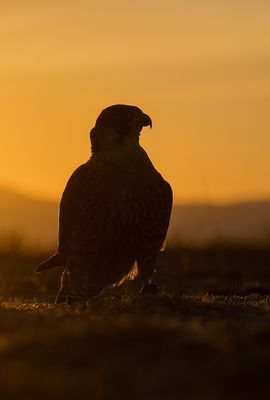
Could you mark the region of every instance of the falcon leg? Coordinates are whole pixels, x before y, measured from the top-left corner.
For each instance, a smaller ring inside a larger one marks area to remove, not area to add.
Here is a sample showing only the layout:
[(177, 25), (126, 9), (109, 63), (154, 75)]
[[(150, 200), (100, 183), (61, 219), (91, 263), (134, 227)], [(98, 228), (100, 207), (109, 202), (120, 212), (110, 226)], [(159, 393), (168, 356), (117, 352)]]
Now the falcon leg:
[(66, 268), (62, 274), (61, 279), (60, 288), (55, 300), (55, 304), (67, 304), (68, 289), (67, 274), (67, 270)]
[(153, 282), (153, 279), (156, 271), (154, 267), (155, 262), (156, 261), (152, 258), (148, 260), (144, 260), (143, 262), (138, 262), (139, 276), (141, 278), (143, 285), (142, 283), (141, 293), (144, 294), (157, 294), (159, 290), (159, 288), (157, 284)]
[(97, 295), (102, 291), (102, 288), (92, 287), (88, 287), (87, 284), (85, 288), (80, 286), (82, 282), (84, 277), (82, 277), (78, 274), (70, 273), (67, 267), (63, 273), (61, 279), (61, 286), (55, 301), (56, 304), (64, 304), (71, 305), (75, 303), (83, 301), (87, 301), (88, 299)]

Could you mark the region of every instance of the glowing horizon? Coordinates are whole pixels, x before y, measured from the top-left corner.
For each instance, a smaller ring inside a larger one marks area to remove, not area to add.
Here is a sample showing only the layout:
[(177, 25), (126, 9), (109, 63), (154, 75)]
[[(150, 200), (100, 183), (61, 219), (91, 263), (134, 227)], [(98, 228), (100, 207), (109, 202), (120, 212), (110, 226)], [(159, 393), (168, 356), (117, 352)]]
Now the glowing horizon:
[(173, 185), (175, 202), (228, 202), (242, 200), (270, 198), (269, 175), (270, 123), (268, 113), (270, 102), (270, 41), (265, 40), (270, 35), (269, 18), (270, 5), (262, 0), (256, 2), (219, 2), (191, 0), (188, 4), (180, 1), (139, 1), (133, 4), (118, 0), (111, 4), (102, 5), (98, 2), (79, 1), (75, 3), (49, 1), (41, 5), (32, 0), (26, 0), (23, 5), (18, 0), (2, 2), (0, 31), (2, 37), (0, 47), (2, 56), (0, 75), (2, 90), (0, 95), (1, 115), (0, 185), (11, 186), (29, 194), (50, 199), (59, 199), (68, 178), (74, 169), (90, 157), (89, 132), (101, 110), (111, 104), (122, 103), (138, 105), (153, 119), (153, 131), (144, 130), (140, 140), (158, 170)]

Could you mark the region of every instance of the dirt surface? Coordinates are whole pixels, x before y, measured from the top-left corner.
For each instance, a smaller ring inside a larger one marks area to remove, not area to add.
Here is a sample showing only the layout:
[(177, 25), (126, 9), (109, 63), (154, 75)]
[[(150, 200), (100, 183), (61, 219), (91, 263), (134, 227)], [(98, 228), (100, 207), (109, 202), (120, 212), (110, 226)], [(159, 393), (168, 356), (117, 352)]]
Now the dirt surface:
[[(36, 397), (40, 399), (186, 399), (218, 399), (270, 399), (269, 369), (270, 365), (270, 293), (269, 286), (270, 266), (267, 253), (258, 252), (255, 258), (241, 249), (242, 259), (215, 250), (215, 257), (204, 252), (170, 251), (161, 262), (157, 277), (160, 287), (159, 295), (139, 295), (135, 297), (124, 296), (120, 298), (110, 296), (98, 298), (71, 306), (55, 306), (53, 301), (60, 272), (54, 271), (42, 276), (32, 275), (31, 270), (43, 255), (2, 255), (0, 267), (0, 383), (2, 399), (27, 399)], [(252, 266), (248, 261), (256, 259), (258, 264)], [(228, 257), (231, 264), (225, 267)]]

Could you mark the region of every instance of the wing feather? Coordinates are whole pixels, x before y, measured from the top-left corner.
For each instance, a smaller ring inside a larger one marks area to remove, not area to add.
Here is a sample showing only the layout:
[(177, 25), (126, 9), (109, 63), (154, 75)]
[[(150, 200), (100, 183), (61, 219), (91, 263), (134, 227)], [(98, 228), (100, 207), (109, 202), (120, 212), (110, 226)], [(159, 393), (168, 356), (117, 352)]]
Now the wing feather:
[(166, 237), (171, 213), (173, 196), (171, 187), (165, 180), (161, 179), (152, 187), (150, 189), (149, 197), (147, 201), (147, 206), (145, 206), (145, 211), (147, 215), (144, 219), (143, 228), (141, 234), (141, 241), (139, 246), (137, 259), (138, 261), (139, 270), (151, 270), (154, 268), (156, 259), (158, 254), (161, 250)]
[(70, 247), (70, 241), (71, 235), (77, 225), (79, 221), (80, 210), (81, 206), (81, 202), (84, 197), (85, 189), (87, 185), (87, 179), (89, 167), (89, 163), (85, 163), (75, 170), (68, 181), (64, 191), (62, 197), (60, 204), (59, 217), (59, 243), (58, 252), (64, 254), (68, 252)]

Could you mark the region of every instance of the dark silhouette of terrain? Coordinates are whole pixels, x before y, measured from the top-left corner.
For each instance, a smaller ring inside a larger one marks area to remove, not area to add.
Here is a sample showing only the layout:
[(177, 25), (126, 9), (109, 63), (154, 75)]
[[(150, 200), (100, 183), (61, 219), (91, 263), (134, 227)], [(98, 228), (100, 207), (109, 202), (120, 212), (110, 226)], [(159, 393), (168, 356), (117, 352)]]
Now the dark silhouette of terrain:
[(58, 212), (58, 206), (56, 202), (39, 199), (13, 191), (0, 188), (0, 236), (18, 235), (22, 237), (25, 242), (37, 245), (43, 248), (55, 246), (57, 240)]
[(173, 210), (169, 236), (177, 244), (181, 243), (192, 244), (206, 244), (216, 242), (227, 242), (265, 244), (270, 244), (270, 201), (258, 201), (256, 202), (245, 202), (222, 205), (201, 204), (197, 205), (176, 205)]
[(201, 249), (179, 248), (162, 252), (156, 279), (160, 289), (159, 294), (116, 297), (99, 296), (72, 306), (54, 304), (61, 269), (50, 270), (41, 275), (32, 273), (35, 267), (46, 255), (14, 251), (0, 252), (0, 360), (3, 366), (0, 373), (2, 399), (27, 399), (37, 397), (42, 400), (59, 398), (72, 399), (76, 398), (107, 399), (136, 399), (177, 400), (182, 398), (190, 400), (264, 399), (269, 391), (268, 375), (270, 354), (269, 346), (270, 328), (269, 318), (270, 296), (270, 251), (266, 249), (212, 247)]
[[(245, 202), (225, 205), (193, 204), (174, 205), (168, 235), (168, 242), (178, 244), (198, 245), (224, 241), (229, 242), (238, 242), (242, 243), (246, 242), (259, 244), (260, 243), (264, 244), (270, 243), (270, 199), (269, 201)], [(55, 247), (57, 239), (58, 219), (58, 203), (56, 202), (38, 199), (12, 191), (0, 189), (0, 235), (21, 234), (25, 241), (39, 246), (43, 248)]]

